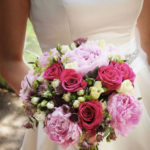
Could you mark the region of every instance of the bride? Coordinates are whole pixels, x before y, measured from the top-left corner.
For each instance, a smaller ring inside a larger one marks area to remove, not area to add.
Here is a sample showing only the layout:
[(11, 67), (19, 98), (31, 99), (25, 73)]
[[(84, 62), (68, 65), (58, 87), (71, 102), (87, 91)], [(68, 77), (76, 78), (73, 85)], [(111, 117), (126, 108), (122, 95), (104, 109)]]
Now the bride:
[[(24, 43), (27, 19), (30, 18), (37, 36), (42, 50), (47, 51), (58, 43), (64, 44), (68, 44), (77, 38), (82, 37), (88, 37), (89, 40), (103, 39), (108, 43), (116, 44), (121, 49), (117, 52), (126, 56), (137, 75), (136, 86), (137, 94), (141, 97), (143, 97), (143, 115), (140, 123), (129, 136), (125, 138), (119, 137), (116, 142), (108, 143), (102, 142), (99, 149), (108, 150), (150, 150), (150, 146), (149, 142), (150, 136), (150, 120), (149, 116), (150, 110), (150, 92), (149, 94), (150, 86), (150, 75), (148, 68), (147, 62), (150, 63), (150, 0), (80, 0), (12, 0), (1, 0), (0, 9), (0, 73), (3, 77), (12, 87), (19, 94), (20, 87), (20, 83), (29, 69), (22, 60), (22, 52), (24, 47)], [(26, 133), (21, 150), (62, 150), (59, 146), (50, 142), (47, 136), (43, 131), (42, 127), (40, 125), (37, 130), (30, 130)], [(137, 33), (137, 27), (140, 34), (141, 44), (142, 50), (140, 47), (139, 37)], [(147, 54), (147, 60), (149, 61), (146, 62), (145, 54)]]

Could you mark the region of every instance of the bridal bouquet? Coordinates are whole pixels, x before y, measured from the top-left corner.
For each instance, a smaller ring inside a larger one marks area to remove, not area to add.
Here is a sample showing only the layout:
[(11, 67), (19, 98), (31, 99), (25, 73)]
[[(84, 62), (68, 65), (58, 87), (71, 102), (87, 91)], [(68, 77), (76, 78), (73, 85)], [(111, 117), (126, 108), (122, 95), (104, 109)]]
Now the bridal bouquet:
[[(108, 142), (116, 139), (118, 135), (127, 136), (132, 129), (138, 124), (141, 114), (141, 102), (135, 96), (134, 86), (135, 74), (131, 68), (126, 62), (127, 61), (113, 54), (109, 56), (111, 50), (116, 48), (109, 45), (106, 45), (104, 41), (88, 41), (85, 39), (79, 39), (70, 45), (57, 45), (57, 48), (51, 49), (50, 52), (46, 52), (34, 62), (29, 63), (33, 63), (33, 67), (25, 77), (21, 84), (20, 99), (23, 100), (25, 110), (28, 116), (30, 122), (26, 123), (25, 127), (29, 128), (37, 126), (39, 122), (43, 123), (43, 127), (50, 139), (50, 140), (59, 144), (65, 149), (70, 146), (78, 146), (78, 149), (83, 150), (97, 150), (100, 142), (104, 140)], [(90, 139), (94, 139), (93, 143)]]

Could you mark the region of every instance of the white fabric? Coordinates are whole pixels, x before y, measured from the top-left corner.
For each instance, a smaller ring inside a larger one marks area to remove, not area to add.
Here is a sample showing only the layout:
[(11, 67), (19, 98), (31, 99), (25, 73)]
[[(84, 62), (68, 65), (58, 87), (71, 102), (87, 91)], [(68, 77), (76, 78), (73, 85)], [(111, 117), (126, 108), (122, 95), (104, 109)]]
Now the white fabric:
[[(130, 135), (126, 138), (119, 137), (116, 142), (108, 143), (102, 142), (99, 149), (106, 150), (150, 150), (149, 142), (150, 136), (150, 121), (148, 113), (150, 110), (150, 96), (149, 92), (150, 86), (150, 79), (149, 81), (150, 74), (148, 68), (146, 64), (146, 58), (136, 41), (136, 36), (135, 35), (137, 19), (141, 11), (143, 3), (143, 0), (31, 0), (31, 9), (30, 18), (32, 22), (39, 41), (41, 47), (43, 51), (47, 51), (56, 46), (57, 43), (64, 44), (68, 44), (77, 38), (82, 37), (88, 37), (89, 40), (93, 40), (104, 39), (107, 43), (111, 43), (116, 45), (121, 48), (119, 52), (123, 54), (128, 54), (133, 52), (138, 47), (140, 50), (140, 54), (135, 60), (132, 64), (133, 69), (137, 72), (136, 85), (136, 90), (138, 95), (143, 97), (144, 101), (143, 106), (143, 113), (142, 118), (139, 124)], [(43, 131), (42, 127), (41, 126), (35, 131), (31, 130), (27, 131), (21, 150), (61, 150), (61, 148), (56, 144), (50, 142), (47, 136)], [(70, 148), (72, 150), (75, 148)]]

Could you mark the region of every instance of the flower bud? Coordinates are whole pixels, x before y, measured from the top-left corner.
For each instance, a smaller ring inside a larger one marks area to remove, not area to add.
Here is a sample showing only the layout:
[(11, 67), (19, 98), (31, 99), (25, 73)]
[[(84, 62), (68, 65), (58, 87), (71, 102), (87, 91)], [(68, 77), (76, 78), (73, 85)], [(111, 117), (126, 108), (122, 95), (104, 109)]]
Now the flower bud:
[(79, 96), (84, 95), (85, 91), (83, 90), (78, 91), (77, 93)]
[(44, 81), (43, 74), (39, 76), (37, 80), (40, 82), (43, 82)]
[(51, 95), (50, 91), (45, 91), (43, 94), (44, 97), (47, 98), (52, 98), (52, 93)]
[(75, 100), (73, 104), (74, 108), (78, 108), (80, 104), (81, 103), (77, 100)]
[(37, 105), (40, 99), (39, 97), (32, 97), (31, 99), (31, 103), (35, 105)]
[(48, 102), (45, 100), (44, 99), (41, 103), (41, 107), (45, 107), (46, 106)]
[(46, 106), (47, 106), (48, 109), (53, 109), (54, 107), (54, 102), (52, 101), (50, 102), (48, 102)]
[(53, 88), (57, 88), (59, 86), (60, 82), (60, 80), (56, 79), (54, 79), (51, 84)]
[(79, 102), (84, 102), (85, 101), (85, 97), (78, 97)]
[(38, 108), (40, 111), (41, 107), (41, 104), (38, 104), (37, 106), (37, 110)]
[(69, 50), (70, 52), (70, 47), (67, 45), (62, 45), (61, 48), (61, 53), (64, 54), (68, 52)]
[(37, 88), (39, 85), (38, 81), (36, 79), (33, 83), (33, 87)]
[(67, 94), (64, 94), (62, 98), (67, 102), (69, 102), (71, 98), (71, 93), (68, 92)]
[(74, 43), (75, 42), (71, 43), (70, 47), (72, 51), (73, 50), (76, 48), (76, 44)]
[(57, 55), (54, 55), (53, 58), (53, 59), (56, 63), (59, 59)]
[(29, 129), (33, 128), (33, 127), (32, 123), (28, 122), (27, 122), (23, 124), (23, 127)]

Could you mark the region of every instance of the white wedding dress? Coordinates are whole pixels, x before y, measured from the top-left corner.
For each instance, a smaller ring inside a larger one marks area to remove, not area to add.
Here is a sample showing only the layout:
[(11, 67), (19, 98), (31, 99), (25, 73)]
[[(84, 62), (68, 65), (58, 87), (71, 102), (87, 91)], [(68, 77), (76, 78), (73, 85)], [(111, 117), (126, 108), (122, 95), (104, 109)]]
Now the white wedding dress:
[[(143, 4), (143, 0), (31, 0), (31, 7), (30, 18), (32, 22), (40, 44), (42, 50), (47, 51), (56, 46), (57, 43), (66, 44), (70, 43), (77, 38), (82, 37), (88, 37), (89, 40), (93, 40), (104, 39), (108, 43), (112, 43), (120, 47), (119, 53), (126, 55), (128, 54), (129, 59), (133, 68), (137, 74), (136, 85), (135, 85), (138, 96), (143, 97), (143, 113), (142, 118), (139, 124), (127, 138), (120, 137), (114, 142), (108, 143), (102, 142), (99, 149), (104, 150), (150, 150), (150, 120), (149, 116), (150, 112), (150, 75), (146, 61), (145, 55), (142, 51), (137, 41), (136, 26), (137, 20), (142, 8)], [(50, 142), (47, 135), (43, 131), (42, 126), (39, 126), (37, 130), (28, 130), (26, 133), (21, 150), (62, 150), (57, 144)], [(73, 146), (70, 150), (74, 150)]]

